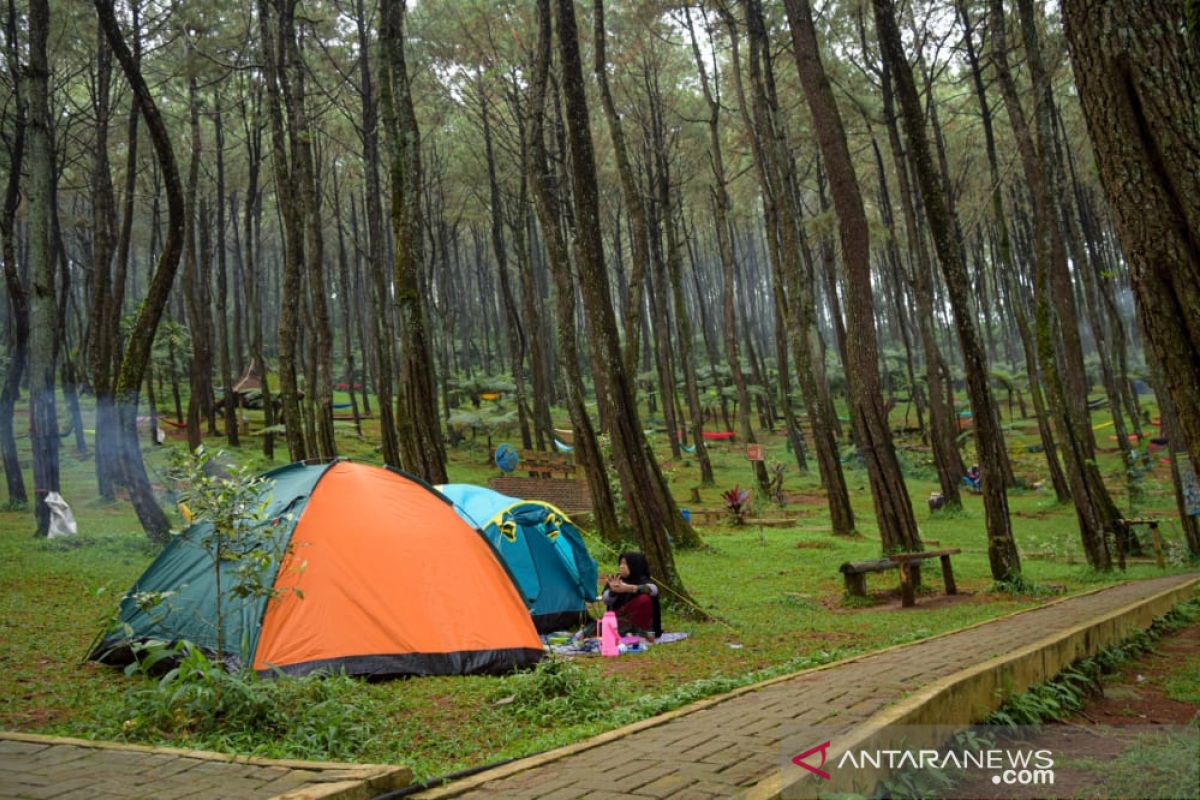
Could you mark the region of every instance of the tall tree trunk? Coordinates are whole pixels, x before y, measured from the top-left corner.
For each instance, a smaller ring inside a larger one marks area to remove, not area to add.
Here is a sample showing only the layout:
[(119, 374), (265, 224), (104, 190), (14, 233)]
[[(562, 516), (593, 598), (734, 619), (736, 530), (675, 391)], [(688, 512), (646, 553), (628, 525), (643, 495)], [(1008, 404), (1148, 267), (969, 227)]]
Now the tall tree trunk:
[(531, 449), (533, 442), (526, 410), (528, 406), (524, 373), (524, 360), (526, 339), (511, 287), (508, 266), (508, 253), (503, 233), (503, 206), (496, 171), (486, 88), (480, 80), (479, 90), (486, 159), (488, 167), (492, 246), (496, 261), (502, 303), (504, 308), (510, 367), (515, 389), (518, 422), (523, 448)]
[(204, 222), (198, 219), (197, 204), (198, 181), (202, 146), (200, 137), (199, 108), (195, 73), (189, 76), (188, 86), (191, 153), (185, 199), (186, 209), (184, 295), (193, 354), (189, 367), (189, 396), (186, 425), (188, 449), (194, 451), (202, 446), (203, 436), (201, 417), (206, 411), (207, 379), (210, 374), (207, 354), (210, 344), (204, 322), (202, 277), (197, 250), (197, 227)]
[(746, 127), (750, 132), (768, 227), (771, 235), (775, 272), (781, 275), (782, 293), (777, 289), (779, 313), (784, 315), (797, 366), (797, 374), (814, 438), (814, 448), (835, 534), (849, 534), (855, 531), (855, 522), (835, 437), (831, 409), (820, 388), (826, 380), (814, 338), (816, 331), (811, 259), (803, 258), (808, 250), (800, 234), (801, 208), (791, 160), (786, 155), (787, 145), (771, 76), (766, 75), (767, 85), (756, 79), (753, 87), (756, 124), (751, 117), (741, 77), (736, 22), (727, 16), (733, 50), (734, 82)]
[(116, 457), (116, 415), (112, 392), (112, 364), (118, 330), (119, 309), (112, 308), (112, 256), (114, 244), (115, 211), (109, 158), (108, 130), (111, 111), (110, 88), (112, 73), (112, 53), (102, 31), (97, 30), (96, 84), (94, 104), (96, 134), (92, 178), (92, 299), (90, 314), (88, 363), (90, 368), (92, 390), (96, 399), (95, 468), (99, 495), (102, 500), (113, 501), (116, 474), (120, 469)]
[[(631, 521), (655, 579), (683, 601), (689, 598), (674, 563), (672, 545), (695, 546), (700, 539), (681, 516), (644, 434), (629, 377), (625, 372), (613, 309), (600, 229), (599, 194), (573, 0), (556, 0), (557, 27), (567, 134), (570, 155), (576, 229), (575, 250), (594, 364), (602, 370), (595, 378), (607, 411), (613, 443), (613, 456)], [(538, 0), (543, 15), (542, 30), (546, 35), (548, 0)]]
[[(1112, 563), (1107, 537), (1110, 531), (1120, 536), (1124, 530), (1119, 515), (1104, 485), (1090, 447), (1092, 432), (1086, 409), (1086, 393), (1082, 412), (1077, 401), (1068, 397), (1068, 381), (1072, 372), (1070, 365), (1060, 371), (1054, 331), (1055, 310), (1051, 306), (1051, 285), (1057, 277), (1053, 292), (1057, 297), (1063, 290), (1064, 274), (1068, 295), (1070, 290), (1062, 239), (1055, 218), (1057, 212), (1050, 198), (1050, 188), (1045, 159), (1049, 154), (1037, 154), (1008, 65), (1004, 12), (1001, 0), (992, 0), (990, 7), (990, 28), (996, 72), (1033, 200), (1037, 354), (1062, 447), (1069, 482), (1079, 524), (1081, 540), (1089, 563), (1095, 569), (1108, 570)], [(1066, 339), (1071, 337), (1069, 321), (1063, 318), (1061, 325)], [(1039, 83), (1035, 78), (1035, 106), (1041, 106)], [(1080, 392), (1081, 377), (1076, 374), (1072, 386), (1073, 391)], [(1063, 345), (1064, 361), (1072, 360), (1068, 345)], [(1029, 57), (1038, 60), (1036, 45)], [(1071, 298), (1058, 298), (1059, 303), (1073, 302)]]
[(142, 527), (153, 542), (165, 542), (170, 528), (169, 520), (158, 505), (148, 478), (137, 437), (137, 414), (140, 388), (146, 372), (157, 327), (168, 302), (183, 246), (185, 208), (180, 178), (171, 143), (171, 138), (137, 62), (124, 41), (113, 8), (112, 0), (94, 0), (100, 23), (136, 97), (154, 146), (168, 202), (167, 232), (157, 265), (128, 336), (116, 384), (123, 479)]
[[(884, 551), (923, 549), (901, 467), (897, 458), (880, 386), (867, 220), (841, 117), (822, 64), (808, 0), (785, 0), (798, 70), (830, 182), (830, 190), (838, 218), (842, 253), (846, 270), (848, 327), (856, 331), (852, 341), (846, 341), (852, 405), (851, 413), (860, 452), (865, 459)], [(762, 48), (769, 48), (764, 25), (757, 13), (756, 0), (750, 0), (751, 37), (758, 29)]]
[(549, 264), (554, 279), (558, 310), (556, 332), (565, 372), (566, 401), (573, 428), (573, 440), (592, 498), (594, 524), (603, 539), (618, 547), (623, 539), (617, 516), (604, 458), (584, 402), (580, 360), (576, 344), (576, 319), (575, 294), (557, 190), (562, 186), (550, 169), (545, 144), (545, 94), (550, 70), (551, 38), (549, 0), (539, 0), (539, 37), (532, 77), (527, 115), (529, 152), (530, 188), (545, 240)]
[[(719, 126), (721, 106), (711, 87), (705, 60), (701, 54), (687, 5), (684, 6), (693, 52), (708, 111), (707, 117), (709, 156), (714, 182), (710, 190), (723, 281), (722, 312), (725, 356), (737, 395), (739, 434), (744, 444), (754, 444), (756, 439), (750, 424), (750, 402), (747, 384), (740, 361), (735, 295), (735, 256), (729, 228), (730, 204)], [(764, 462), (755, 461), (754, 466), (755, 477), (760, 490), (765, 492), (770, 482)], [(719, 76), (714, 74), (712, 84), (719, 84)]]
[(382, 0), (380, 37), (383, 65), (381, 85), (385, 124), (392, 146), (392, 227), (395, 240), (395, 288), (403, 353), (398, 404), (399, 428), (398, 435), (403, 466), (433, 484), (447, 483), (446, 460), (439, 420), (432, 359), (427, 330), (427, 313), (420, 285), (423, 256), (420, 139), (413, 105), (404, 53), (404, 26), (407, 0)]
[(386, 253), (382, 206), (382, 189), (379, 176), (379, 116), (371, 68), (370, 39), (366, 23), (366, 12), (363, 0), (355, 0), (355, 21), (358, 38), (360, 90), (362, 110), (362, 131), (365, 190), (364, 204), (368, 238), (367, 257), (372, 285), (375, 382), (381, 437), (381, 453), (386, 464), (399, 465), (401, 460), (394, 410), (394, 329), (387, 299), (391, 296)]
[(237, 429), (236, 408), (232, 390), (233, 380), (228, 331), (230, 322), (228, 314), (228, 296), (230, 288), (227, 275), (225, 208), (224, 137), (222, 122), (220, 93), (214, 93), (214, 114), (217, 180), (216, 204), (217, 208), (216, 233), (218, 270), (217, 275), (218, 338), (219, 358), (222, 382), (222, 398), (223, 425), (228, 443), (232, 447), (239, 447), (239, 433)]
[(303, 60), (300, 42), (294, 34), (285, 39), (284, 44), (290, 78), (291, 97), (288, 106), (289, 131), (293, 140), (293, 167), (299, 211), (303, 218), (305, 237), (304, 251), (310, 315), (307, 321), (312, 328), (312, 378), (307, 387), (309, 404), (315, 436), (308, 437), (320, 458), (328, 460), (338, 456), (333, 424), (332, 335), (328, 305), (329, 282), (326, 277), (321, 196), (305, 90), (307, 70)]
[(1022, 299), (1011, 289), (1017, 269), (1013, 256), (1003, 199), (1000, 174), (991, 114), (982, 73), (973, 43), (972, 27), (967, 7), (963, 0), (957, 0), (957, 10), (964, 29), (964, 40), (974, 88), (980, 111), (991, 182), (991, 202), (998, 242), (1000, 285), (1005, 287), (1010, 299), (1010, 309), (1014, 310), (1025, 355), (1030, 391), (1037, 417), (1039, 433), (1052, 484), (1059, 504), (1070, 501), (1070, 491), (1058, 458), (1058, 450), (1045, 406), (1030, 326)]
[(356, 286), (352, 283), (345, 242), (340, 185), (337, 169), (333, 169), (332, 173), (334, 206), (333, 210), (336, 223), (338, 254), (338, 284), (337, 293), (341, 303), (341, 328), (343, 343), (343, 355), (345, 370), (345, 377), (356, 434), (361, 437), (363, 434), (357, 393), (355, 387), (356, 376), (355, 357), (351, 320), (354, 307), (352, 300)]
[(1064, 21), (1079, 93), (1104, 188), (1130, 268), (1131, 281), (1145, 339), (1164, 368), (1164, 385), (1175, 407), (1181, 437), (1193, 466), (1200, 465), (1200, 166), (1200, 136), (1195, 119), (1200, 81), (1200, 51), (1185, 39), (1185, 19), (1196, 25), (1197, 15), (1187, 18), (1183, 1), (1091, 4), (1069, 0), (1063, 3)]
[(15, 404), (18, 397), (28, 356), (30, 331), (28, 290), (18, 268), (17, 261), (15, 218), (20, 199), (20, 186), (26, 134), (26, 112), (22, 79), (17, 53), (16, 12), (14, 3), (9, 0), (5, 22), (5, 54), (12, 83), (14, 118), (9, 148), (8, 171), (2, 208), (0, 212), (0, 235), (2, 239), (2, 257), (12, 330), (11, 349), (0, 397), (0, 455), (3, 461), (9, 507), (22, 508), (28, 503), (28, 499), (13, 429)]
[(954, 315), (954, 323), (963, 355), (967, 386), (974, 415), (976, 447), (982, 474), (982, 488), (988, 540), (988, 554), (993, 578), (999, 582), (1019, 579), (1020, 563), (1012, 532), (1003, 471), (1005, 452), (997, 408), (991, 393), (988, 366), (975, 325), (968, 292), (969, 280), (960, 250), (955, 246), (953, 230), (927, 140), (923, 112), (910, 65), (906, 60), (892, 0), (873, 0), (877, 32), (883, 57), (895, 80), (907, 141), (916, 169), (916, 174)]
[(913, 273), (913, 292), (916, 305), (917, 326), (925, 357), (925, 370), (929, 407), (929, 434), (941, 492), (947, 509), (961, 508), (961, 483), (965, 470), (957, 442), (957, 419), (954, 404), (948, 397), (948, 386), (942, 375), (942, 357), (935, 333), (936, 319), (934, 315), (934, 272), (925, 243), (923, 221), (916, 208), (916, 193), (911, 185), (908, 158), (901, 143), (898, 119), (894, 106), (893, 82), (890, 70), (885, 62), (881, 70), (882, 93), (889, 144), (896, 171), (903, 215), (908, 233), (910, 261)]
[[(247, 109), (243, 93), (242, 115), (245, 127), (248, 181), (243, 219), (244, 231), (244, 261), (242, 266), (248, 315), (251, 361), (259, 371), (264, 414), (263, 453), (267, 459), (274, 461), (274, 403), (270, 388), (269, 376), (263, 344), (264, 320), (263, 287), (265, 283), (261, 252), (255, 247), (258, 222), (261, 211), (261, 194), (258, 185), (262, 156), (261, 92), (256, 84), (250, 105)], [(255, 252), (260, 254), (256, 263)]]
[(289, 456), (294, 461), (303, 461), (308, 455), (301, 412), (297, 371), (297, 340), (301, 300), (301, 274), (303, 266), (303, 219), (295, 194), (295, 170), (288, 158), (289, 146), (284, 121), (284, 103), (290, 103), (291, 93), (288, 87), (287, 44), (295, 35), (293, 17), (296, 0), (274, 0), (277, 18), (273, 28), (271, 22), (270, 0), (258, 0), (260, 34), (266, 82), (276, 196), (284, 231), (284, 263), (278, 326), (278, 347), (281, 408)]
[(669, 171), (670, 156), (665, 146), (661, 143), (655, 148), (660, 162), (657, 177), (657, 188), (665, 226), (666, 246), (665, 254), (675, 309), (675, 322), (680, 358), (684, 372), (685, 392), (691, 424), (691, 437), (700, 473), (700, 486), (712, 486), (715, 482), (711, 461), (703, 434), (704, 416), (700, 400), (699, 387), (692, 351), (693, 337), (691, 324), (683, 289), (681, 258), (674, 214)]
[(39, 536), (48, 535), (49, 511), (45, 501), (48, 493), (60, 491), (59, 440), (55, 396), (56, 336), (59, 329), (55, 287), (56, 272), (51, 233), (55, 168), (49, 100), (49, 68), (47, 48), (50, 19), (49, 0), (31, 0), (29, 15), (29, 59), (26, 69), (28, 106), (29, 238), (28, 256), (31, 276), (30, 397), (30, 436), (32, 444), (36, 531)]
[(624, 351), (624, 363), (626, 374), (636, 375), (636, 355), (642, 332), (641, 308), (645, 274), (650, 261), (649, 234), (645, 207), (630, 160), (620, 116), (616, 108), (608, 81), (604, 11), (604, 0), (593, 0), (593, 17), (594, 51), (593, 70), (598, 82), (603, 109), (612, 144), (624, 203), (627, 209), (632, 240), (632, 267), (630, 272), (628, 301), (624, 321), (625, 340)]

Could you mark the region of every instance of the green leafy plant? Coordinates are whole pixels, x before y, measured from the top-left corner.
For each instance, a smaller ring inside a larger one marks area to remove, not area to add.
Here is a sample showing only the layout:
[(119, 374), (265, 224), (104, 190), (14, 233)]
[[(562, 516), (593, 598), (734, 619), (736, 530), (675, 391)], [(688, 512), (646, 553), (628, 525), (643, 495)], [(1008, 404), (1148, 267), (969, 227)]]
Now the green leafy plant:
[[(284, 590), (277, 587), (271, 567), (286, 555), (264, 519), (270, 500), (266, 482), (247, 467), (226, 471), (212, 454), (201, 446), (193, 454), (175, 450), (170, 473), (177, 483), (180, 506), (195, 522), (204, 523), (197, 541), (211, 559), (215, 583), (215, 653), (218, 660), (223, 660), (227, 651), (224, 639), (225, 590), (238, 599), (269, 598)], [(300, 589), (293, 589), (297, 596), (302, 597)]]
[(728, 490), (721, 495), (726, 505), (727, 510), (732, 514), (734, 525), (744, 525), (750, 500), (750, 490), (736, 486), (732, 489)]
[(551, 656), (544, 659), (533, 670), (501, 679), (493, 693), (492, 699), (497, 705), (508, 706), (515, 715), (522, 719), (548, 726), (567, 719), (577, 722), (597, 720), (604, 717), (614, 702), (613, 691), (605, 687), (602, 681), (569, 660)]
[[(222, 749), (261, 751), (297, 757), (351, 759), (360, 754), (376, 731), (377, 723), (362, 696), (358, 682), (344, 675), (313, 675), (300, 678), (264, 678), (249, 670), (231, 674), (187, 641), (166, 645), (150, 645), (126, 671), (151, 679), (126, 691), (110, 718), (119, 730), (102, 729), (97, 733), (132, 740), (192, 740)], [(173, 665), (157, 678), (164, 664)]]

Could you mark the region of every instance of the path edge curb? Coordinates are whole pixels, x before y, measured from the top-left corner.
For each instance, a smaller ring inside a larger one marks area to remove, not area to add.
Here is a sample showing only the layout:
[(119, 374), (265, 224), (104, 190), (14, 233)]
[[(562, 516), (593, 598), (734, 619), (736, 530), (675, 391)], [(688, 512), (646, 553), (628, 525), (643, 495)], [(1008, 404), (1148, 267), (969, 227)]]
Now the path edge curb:
[[(441, 786), (431, 788), (412, 795), (413, 800), (440, 800), (457, 796), (487, 783), (542, 766), (666, 723), (683, 716), (697, 712), (746, 694), (769, 686), (900, 650), (987, 625), (996, 624), (1020, 615), (1102, 592), (1120, 585), (1139, 581), (1118, 581), (1069, 594), (1041, 603), (930, 636), (859, 654), (743, 686), (726, 693), (703, 699), (676, 709), (563, 746), (518, 759)], [(1200, 579), (1200, 575), (1194, 575), (1191, 580), (1179, 586), (1193, 587)]]
[[(1008, 653), (1000, 655), (937, 680), (872, 716), (857, 728), (853, 736), (830, 751), (830, 760), (844, 752), (865, 749), (890, 726), (939, 726), (938, 737), (973, 724), (1001, 705), (1007, 698), (1049, 680), (1072, 663), (1128, 638), (1135, 631), (1147, 628), (1155, 618), (1196, 596), (1200, 575), (1193, 575), (1190, 579)], [(737, 795), (738, 800), (767, 800), (817, 797), (817, 793), (870, 793), (880, 779), (886, 778), (889, 772), (882, 764), (880, 769), (859, 770), (855, 777), (818, 783), (802, 773), (786, 781), (779, 768), (751, 788)], [(940, 747), (941, 742), (913, 743), (908, 746)]]
[(291, 790), (269, 800), (368, 800), (380, 793), (405, 787), (411, 783), (412, 773), (410, 768), (397, 765), (277, 759), (174, 747), (135, 744), (52, 735), (5, 731), (0, 731), (0, 739), (52, 746), (63, 745), (92, 749), (164, 755), (207, 761), (329, 773), (337, 772), (346, 773), (341, 780), (320, 782), (310, 786)]

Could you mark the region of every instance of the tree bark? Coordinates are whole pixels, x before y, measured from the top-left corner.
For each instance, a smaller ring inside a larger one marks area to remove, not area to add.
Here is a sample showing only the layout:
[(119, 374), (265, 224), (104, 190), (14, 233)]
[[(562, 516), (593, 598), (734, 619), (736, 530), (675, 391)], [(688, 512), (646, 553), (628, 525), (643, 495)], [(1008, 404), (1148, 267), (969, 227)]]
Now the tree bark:
[(49, 100), (50, 71), (47, 51), (50, 17), (49, 0), (31, 0), (29, 15), (29, 58), (26, 70), (28, 106), (29, 230), (29, 258), (31, 280), (30, 393), (30, 435), (32, 447), (36, 532), (40, 537), (48, 534), (49, 510), (45, 502), (48, 493), (60, 491), (59, 438), (55, 397), (56, 338), (59, 329), (55, 287), (56, 272), (51, 233), (55, 168)]
[[(905, 481), (896, 453), (881, 393), (871, 280), (868, 224), (841, 117), (822, 64), (808, 0), (784, 0), (792, 34), (796, 64), (830, 182), (830, 190), (838, 219), (841, 245), (846, 274), (848, 328), (854, 331), (853, 339), (846, 342), (852, 406), (851, 412), (857, 434), (859, 451), (865, 460), (884, 551), (921, 550), (922, 546)], [(756, 0), (750, 0), (750, 19), (756, 20)], [(762, 30), (763, 47), (769, 45)], [(752, 30), (762, 22), (752, 22)]]
[(486, 88), (480, 80), (479, 85), (481, 117), (489, 181), (489, 197), (492, 247), (496, 262), (501, 299), (504, 310), (510, 368), (514, 384), (519, 428), (523, 447), (527, 449), (532, 448), (533, 442), (526, 410), (528, 406), (524, 370), (526, 339), (511, 286), (508, 265), (508, 252), (504, 237), (503, 216), (504, 212), (496, 169)]
[(366, 23), (366, 12), (363, 0), (355, 0), (355, 20), (359, 49), (360, 92), (362, 109), (362, 134), (365, 181), (364, 205), (368, 238), (367, 257), (372, 287), (375, 384), (381, 435), (381, 454), (386, 464), (399, 465), (401, 460), (394, 408), (394, 327), (389, 311), (390, 283), (387, 264), (382, 206), (382, 189), (379, 176), (379, 116), (371, 68), (370, 39)]
[(136, 96), (154, 146), (168, 202), (167, 231), (158, 262), (128, 336), (116, 384), (123, 477), (139, 520), (150, 540), (161, 543), (165, 541), (170, 529), (169, 520), (158, 505), (146, 472), (137, 438), (137, 414), (140, 388), (147, 368), (156, 331), (168, 302), (183, 246), (185, 208), (179, 173), (171, 143), (171, 138), (137, 62), (124, 41), (113, 8), (112, 0), (94, 0), (101, 26)]
[(1165, 387), (1175, 407), (1180, 436), (1193, 465), (1200, 465), (1200, 157), (1200, 136), (1193, 111), (1200, 105), (1200, 51), (1186, 40), (1185, 8), (1181, 0), (1165, 2), (1090, 3), (1068, 0), (1063, 5), (1064, 22), (1080, 98), (1104, 188), (1130, 268), (1130, 277), (1145, 339), (1163, 367)]
[[(801, 212), (795, 180), (771, 76), (767, 75), (765, 88), (756, 71), (753, 89), (756, 124), (751, 116), (741, 78), (736, 24), (728, 17), (733, 52), (734, 82), (745, 124), (750, 133), (768, 228), (772, 231), (770, 249), (783, 291), (777, 290), (777, 313), (783, 314), (796, 361), (798, 378), (812, 431), (819, 472), (826, 492), (833, 533), (846, 535), (855, 532), (855, 520), (841, 463), (829, 406), (820, 388), (825, 379), (815, 341), (816, 329), (811, 260), (802, 258), (807, 251), (799, 230)], [(755, 55), (760, 47), (755, 43)]]
[(113, 501), (115, 479), (118, 472), (115, 405), (112, 394), (112, 364), (118, 330), (118, 309), (112, 307), (112, 256), (114, 244), (115, 207), (108, 153), (108, 131), (111, 112), (110, 90), (112, 73), (112, 53), (102, 31), (97, 30), (96, 88), (93, 104), (96, 120), (92, 180), (92, 300), (90, 308), (88, 354), (92, 390), (96, 400), (95, 467), (99, 497), (106, 501)]
[(216, 225), (217, 259), (218, 265), (217, 278), (218, 336), (219, 358), (223, 391), (221, 404), (226, 438), (231, 447), (239, 447), (239, 432), (237, 428), (236, 407), (232, 390), (233, 380), (229, 338), (228, 296), (230, 288), (227, 273), (225, 204), (224, 135), (222, 123), (220, 93), (214, 93), (214, 115), (217, 181), (216, 204), (217, 208)]
[[(1038, 154), (1008, 66), (1006, 33), (1003, 6), (1000, 0), (992, 0), (990, 7), (990, 25), (996, 74), (1010, 119), (1034, 206), (1035, 322), (1038, 359), (1062, 447), (1068, 479), (1079, 525), (1081, 540), (1089, 563), (1094, 569), (1107, 570), (1113, 565), (1107, 539), (1109, 532), (1121, 536), (1124, 527), (1101, 478), (1090, 447), (1092, 432), (1086, 409), (1086, 392), (1082, 412), (1078, 402), (1068, 396), (1069, 367), (1060, 371), (1054, 330), (1055, 311), (1052, 307), (1051, 284), (1057, 280), (1054, 293), (1061, 296), (1063, 276), (1067, 271), (1062, 239), (1056, 220), (1057, 211), (1051, 200), (1045, 153)], [(1039, 83), (1035, 78), (1035, 106), (1041, 106)], [(1061, 320), (1064, 336), (1070, 337), (1067, 320)], [(1087, 391), (1079, 388), (1080, 379), (1076, 374), (1074, 392)], [(1071, 360), (1069, 345), (1064, 345), (1065, 360)]]
[(636, 356), (642, 333), (641, 307), (645, 273), (650, 262), (650, 244), (645, 206), (629, 156), (621, 119), (614, 103), (608, 79), (604, 11), (604, 0), (593, 0), (593, 17), (594, 51), (593, 71), (597, 79), (603, 109), (613, 148), (623, 198), (627, 211), (632, 238), (632, 267), (630, 272), (628, 301), (624, 324), (625, 338), (624, 353), (625, 371), (631, 375), (636, 374)]
[(30, 330), (28, 289), (20, 273), (17, 262), (15, 218), (20, 201), (20, 189), (27, 123), (22, 77), (17, 53), (16, 12), (14, 3), (9, 0), (5, 22), (5, 54), (12, 83), (14, 118), (3, 204), (0, 214), (0, 232), (5, 283), (8, 293), (12, 330), (12, 346), (0, 396), (0, 455), (3, 461), (9, 506), (14, 509), (26, 507), (28, 498), (13, 428), (15, 408), (28, 358)]
[(623, 537), (617, 517), (604, 457), (585, 406), (579, 356), (577, 345), (575, 294), (563, 226), (558, 190), (561, 184), (550, 171), (545, 144), (545, 96), (550, 67), (551, 41), (549, 0), (539, 0), (539, 39), (533, 67), (527, 117), (529, 150), (530, 187), (546, 245), (549, 264), (553, 275), (558, 309), (556, 334), (566, 375), (566, 399), (573, 430), (573, 440), (592, 498), (594, 525), (603, 539), (614, 546), (620, 546)]
[(404, 49), (404, 27), (407, 0), (382, 0), (380, 37), (383, 65), (381, 84), (385, 126), (389, 131), (392, 148), (392, 226), (395, 243), (395, 290), (403, 351), (398, 402), (398, 437), (403, 467), (417, 474), (431, 484), (447, 483), (446, 460), (439, 419), (425, 303), (420, 286), (423, 252), (420, 139), (412, 101)]
[[(675, 565), (671, 542), (684, 547), (699, 544), (699, 538), (682, 518), (643, 432), (632, 388), (624, 367), (604, 257), (600, 226), (598, 186), (573, 0), (556, 0), (557, 25), (567, 137), (569, 146), (576, 227), (575, 252), (594, 361), (601, 371), (597, 381), (609, 419), (613, 455), (630, 519), (656, 580), (685, 602), (689, 599)], [(548, 11), (548, 0), (539, 0), (541, 11)]]
[(972, 27), (967, 7), (963, 0), (957, 0), (958, 13), (964, 28), (964, 40), (974, 88), (979, 106), (991, 181), (991, 201), (994, 223), (997, 233), (1000, 276), (997, 283), (1008, 293), (1010, 309), (1017, 318), (1017, 327), (1024, 351), (1030, 390), (1037, 418), (1039, 433), (1052, 485), (1059, 503), (1070, 502), (1070, 491), (1058, 457), (1058, 449), (1045, 405), (1029, 321), (1025, 309), (1025, 304), (1012, 288), (1017, 267), (1014, 260), (1003, 199), (1000, 174), (990, 107), (988, 103), (982, 72), (973, 42)]

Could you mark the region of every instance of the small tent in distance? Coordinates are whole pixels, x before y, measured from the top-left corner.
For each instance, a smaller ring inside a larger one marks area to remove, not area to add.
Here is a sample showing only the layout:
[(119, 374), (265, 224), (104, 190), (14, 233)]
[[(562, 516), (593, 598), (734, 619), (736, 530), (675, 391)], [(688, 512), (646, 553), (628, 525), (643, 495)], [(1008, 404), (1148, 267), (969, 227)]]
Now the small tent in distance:
[[(267, 532), (257, 538), (273, 556), (265, 580), (279, 591), (274, 597), (238, 597), (231, 566), (221, 571), (222, 623), (226, 661), (267, 674), (277, 671), (299, 675), (328, 670), (369, 677), (495, 673), (535, 664), (545, 652), (520, 596), (490, 546), (454, 512), (448, 500), (424, 483), (394, 470), (340, 461), (328, 465), (295, 464), (267, 473)], [(199, 521), (174, 538), (129, 591), (121, 604), (118, 624), (93, 651), (90, 658), (117, 665), (130, 662), (134, 642), (186, 640), (211, 653), (217, 649), (216, 577), (209, 524)], [(144, 601), (162, 596), (155, 606)]]
[(467, 484), (445, 484), (437, 488), (452, 501), (461, 518), (480, 530), (504, 561), (528, 607), (538, 630), (544, 633), (577, 625), (585, 618), (587, 603), (596, 599), (598, 568), (588, 551), (578, 530), (567, 516), (553, 505), (542, 501), (515, 499), (488, 488)]

